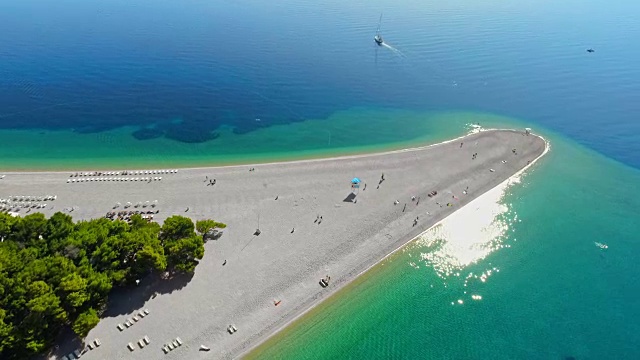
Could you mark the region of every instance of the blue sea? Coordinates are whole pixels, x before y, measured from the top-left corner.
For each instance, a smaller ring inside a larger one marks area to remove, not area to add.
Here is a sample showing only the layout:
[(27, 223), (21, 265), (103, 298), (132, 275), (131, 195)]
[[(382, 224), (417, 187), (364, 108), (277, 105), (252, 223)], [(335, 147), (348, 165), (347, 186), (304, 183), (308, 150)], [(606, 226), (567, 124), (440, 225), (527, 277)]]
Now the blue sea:
[[(0, 1), (0, 171), (31, 169), (79, 169), (206, 165), (310, 157), (395, 148), (457, 137), (479, 122), (483, 127), (530, 127), (551, 141), (551, 152), (500, 199), (506, 210), (498, 217), (510, 227), (495, 240), (502, 244), (480, 257), (446, 272), (432, 255), (439, 251), (419, 242), (368, 274), (259, 350), (258, 357), (303, 359), (368, 358), (480, 359), (640, 359), (640, 270), (636, 262), (640, 239), (640, 2), (631, 0), (575, 0), (329, 1), (183, 0)], [(387, 46), (376, 46), (372, 40), (382, 13), (381, 32)]]

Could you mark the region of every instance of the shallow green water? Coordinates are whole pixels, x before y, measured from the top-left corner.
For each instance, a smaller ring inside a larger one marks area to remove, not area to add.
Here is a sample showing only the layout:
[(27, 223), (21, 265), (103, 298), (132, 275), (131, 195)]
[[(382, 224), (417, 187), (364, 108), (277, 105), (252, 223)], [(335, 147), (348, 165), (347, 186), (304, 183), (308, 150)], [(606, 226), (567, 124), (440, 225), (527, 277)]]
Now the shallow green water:
[[(251, 355), (261, 359), (281, 358), (292, 359), (392, 359), (564, 359), (572, 356), (578, 359), (634, 359), (640, 339), (640, 325), (636, 320), (640, 314), (639, 274), (634, 254), (640, 250), (640, 196), (636, 193), (640, 178), (640, 172), (595, 153), (554, 134), (546, 134), (551, 141), (551, 151), (522, 178), (522, 182), (509, 188), (502, 201), (508, 210), (495, 220), (509, 225), (505, 235), (493, 241), (499, 243), (487, 257), (448, 274), (438, 271), (433, 261), (421, 260), (419, 255), (434, 252), (434, 248), (419, 244), (412, 245), (383, 263), (259, 348)], [(600, 249), (594, 242), (608, 244), (608, 249)], [(472, 300), (471, 295), (480, 295), (482, 300)]]
[(496, 126), (509, 121), (497, 115), (457, 111), (443, 112), (419, 112), (390, 109), (374, 109), (358, 108), (336, 113), (328, 118), (267, 127), (242, 135), (236, 135), (228, 128), (221, 131), (217, 139), (205, 143), (189, 144), (162, 138), (140, 141), (131, 136), (131, 129), (126, 128), (90, 134), (67, 131), (14, 131), (0, 130), (0, 141), (4, 144), (0, 148), (0, 170), (32, 170), (146, 167), (185, 167), (275, 161), (363, 152), (377, 151), (428, 143), (461, 135), (468, 128), (467, 124), (480, 122), (484, 126)]

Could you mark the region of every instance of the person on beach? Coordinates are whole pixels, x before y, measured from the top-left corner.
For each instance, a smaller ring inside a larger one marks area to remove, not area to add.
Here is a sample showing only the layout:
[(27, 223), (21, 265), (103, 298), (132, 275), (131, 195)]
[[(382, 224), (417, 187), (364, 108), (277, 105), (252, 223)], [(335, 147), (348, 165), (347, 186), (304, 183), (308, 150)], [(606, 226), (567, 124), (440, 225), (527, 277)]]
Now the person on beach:
[(294, 233), (295, 229), (296, 228), (292, 228), (291, 233)]
[(460, 144), (460, 148), (462, 148), (464, 143), (462, 141)]
[(406, 204), (405, 202), (402, 212), (405, 212), (406, 208)]
[(227, 262), (226, 258), (222, 264), (222, 266), (225, 266)]

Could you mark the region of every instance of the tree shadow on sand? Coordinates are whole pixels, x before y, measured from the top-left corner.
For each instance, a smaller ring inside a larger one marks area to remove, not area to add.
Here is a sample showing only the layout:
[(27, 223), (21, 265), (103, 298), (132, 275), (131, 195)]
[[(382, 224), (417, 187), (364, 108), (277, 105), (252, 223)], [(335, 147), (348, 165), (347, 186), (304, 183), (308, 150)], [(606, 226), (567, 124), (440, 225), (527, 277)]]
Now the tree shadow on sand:
[(185, 287), (193, 278), (193, 274), (185, 274), (179, 273), (168, 275), (154, 273), (140, 281), (138, 285), (114, 289), (109, 296), (109, 301), (106, 309), (100, 318), (113, 317), (128, 314), (140, 309), (149, 300), (159, 295), (172, 293)]
[[(169, 294), (182, 289), (192, 280), (194, 274), (186, 274), (178, 273), (169, 275), (166, 273), (154, 273), (141, 280), (138, 285), (128, 286), (114, 289), (109, 295), (108, 303), (104, 312), (101, 316), (101, 320), (108, 317), (130, 314), (142, 309), (147, 301), (159, 295), (165, 294)], [(70, 327), (63, 329), (55, 342), (56, 346), (47, 353), (35, 358), (41, 360), (48, 359), (60, 359), (76, 350), (84, 351), (85, 347), (82, 340), (72, 331)], [(85, 339), (87, 345), (95, 339), (89, 337)]]

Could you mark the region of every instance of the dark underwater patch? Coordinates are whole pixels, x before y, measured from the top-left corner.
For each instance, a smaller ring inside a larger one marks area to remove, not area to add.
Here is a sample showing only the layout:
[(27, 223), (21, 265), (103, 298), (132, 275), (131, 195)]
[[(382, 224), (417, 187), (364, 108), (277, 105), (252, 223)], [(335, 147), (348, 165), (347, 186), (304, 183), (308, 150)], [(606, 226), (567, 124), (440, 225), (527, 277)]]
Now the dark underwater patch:
[(135, 139), (140, 140), (149, 140), (159, 138), (163, 136), (165, 132), (161, 130), (156, 128), (142, 128), (133, 132), (132, 135)]
[(219, 134), (205, 128), (196, 126), (190, 126), (186, 123), (169, 126), (165, 132), (165, 137), (169, 139), (186, 143), (202, 143), (208, 141), (213, 140), (219, 136)]

